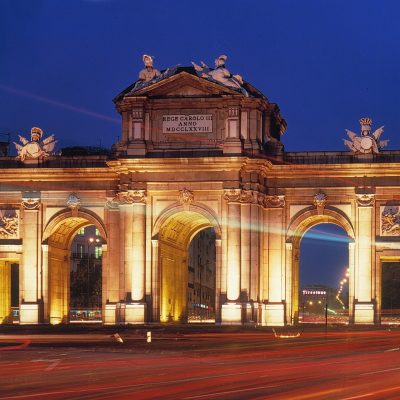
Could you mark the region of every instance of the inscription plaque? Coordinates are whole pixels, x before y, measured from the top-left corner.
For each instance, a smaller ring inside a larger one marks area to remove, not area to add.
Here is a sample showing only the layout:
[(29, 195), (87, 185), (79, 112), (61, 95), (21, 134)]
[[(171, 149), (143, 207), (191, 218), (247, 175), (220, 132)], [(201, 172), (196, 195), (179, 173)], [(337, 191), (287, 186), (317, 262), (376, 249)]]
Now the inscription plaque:
[(213, 123), (212, 114), (195, 114), (193, 115), (163, 115), (162, 125), (162, 129), (164, 134), (173, 133), (180, 133), (184, 134), (189, 133), (212, 133), (212, 127)]

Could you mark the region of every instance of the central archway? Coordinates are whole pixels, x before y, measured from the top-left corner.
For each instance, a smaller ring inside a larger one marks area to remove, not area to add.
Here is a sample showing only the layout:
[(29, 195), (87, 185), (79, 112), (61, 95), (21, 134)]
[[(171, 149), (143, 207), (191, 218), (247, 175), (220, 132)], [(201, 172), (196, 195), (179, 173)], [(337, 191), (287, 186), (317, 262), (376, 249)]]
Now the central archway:
[(181, 322), (186, 323), (188, 319), (188, 282), (189, 278), (188, 269), (188, 262), (189, 256), (188, 251), (190, 243), (194, 236), (207, 228), (214, 228), (217, 238), (219, 235), (219, 227), (212, 215), (202, 209), (191, 207), (190, 210), (181, 208), (177, 209), (165, 216), (159, 226), (158, 236), (159, 244), (159, 253), (158, 262), (160, 278), (160, 322)]
[(299, 278), (300, 244), (301, 240), (307, 231), (319, 224), (333, 224), (338, 226), (345, 231), (349, 239), (349, 259), (348, 263), (349, 269), (349, 316), (350, 322), (353, 318), (354, 312), (353, 308), (354, 292), (354, 240), (355, 236), (353, 227), (345, 214), (338, 209), (330, 208), (325, 208), (322, 213), (314, 208), (308, 208), (301, 212), (293, 218), (288, 231), (287, 240), (288, 257), (287, 272), (291, 279), (288, 279), (286, 289), (288, 301), (287, 300), (286, 318), (288, 322), (297, 323), (299, 315)]

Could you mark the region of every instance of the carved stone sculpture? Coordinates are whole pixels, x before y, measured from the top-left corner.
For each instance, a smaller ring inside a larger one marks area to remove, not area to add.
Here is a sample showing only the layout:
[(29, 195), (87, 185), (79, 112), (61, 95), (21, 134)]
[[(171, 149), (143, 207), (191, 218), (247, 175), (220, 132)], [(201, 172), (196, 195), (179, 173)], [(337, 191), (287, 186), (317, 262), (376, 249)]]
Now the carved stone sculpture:
[(227, 55), (221, 55), (215, 59), (215, 68), (213, 69), (209, 68), (202, 60), (200, 65), (192, 62), (198, 76), (221, 83), (226, 86), (237, 89), (239, 89), (246, 95), (248, 95), (246, 90), (243, 87), (243, 78), (239, 75), (232, 75), (226, 67), (225, 64), (227, 59)]
[(181, 205), (190, 205), (194, 200), (194, 196), (193, 192), (185, 188), (183, 188), (183, 189), (179, 191), (179, 195), (178, 199)]
[(355, 133), (351, 131), (346, 129), (347, 134), (351, 140), (351, 141), (343, 139), (346, 146), (355, 154), (378, 154), (382, 148), (383, 148), (388, 144), (389, 140), (379, 140), (384, 128), (383, 126), (375, 130), (373, 134), (369, 133), (371, 132), (372, 118), (361, 118), (359, 121), (361, 125), (361, 135), (359, 136)]
[(17, 159), (19, 159), (24, 162), (31, 160), (43, 159), (51, 155), (57, 142), (54, 137), (54, 134), (42, 140), (41, 139), (43, 135), (43, 130), (37, 127), (32, 127), (31, 132), (31, 141), (27, 140), (24, 136), (18, 135), (20, 141), (22, 145), (14, 142), (18, 153)]
[(145, 67), (145, 68), (140, 71), (139, 76), (139, 80), (143, 82), (148, 82), (154, 79), (159, 76), (160, 76), (160, 71), (153, 66), (154, 57), (149, 55), (144, 54), (146, 55), (143, 55), (143, 60)]
[(400, 215), (399, 206), (385, 206), (381, 214), (381, 234), (384, 236), (400, 236)]
[(74, 193), (71, 193), (68, 197), (66, 204), (70, 209), (74, 210), (79, 208), (81, 204), (80, 198)]
[(323, 214), (323, 211), (325, 207), (327, 200), (327, 196), (324, 192), (320, 191), (314, 195), (314, 205), (316, 206), (318, 213), (319, 214)]

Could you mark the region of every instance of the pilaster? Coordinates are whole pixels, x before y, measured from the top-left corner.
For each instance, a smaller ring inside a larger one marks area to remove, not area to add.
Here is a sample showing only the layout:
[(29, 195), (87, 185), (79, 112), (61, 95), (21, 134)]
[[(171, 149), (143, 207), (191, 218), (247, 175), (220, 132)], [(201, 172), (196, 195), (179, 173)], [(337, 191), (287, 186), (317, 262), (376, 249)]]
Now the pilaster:
[(145, 287), (145, 249), (146, 219), (146, 194), (145, 190), (130, 190), (122, 192), (117, 195), (124, 220), (124, 229), (121, 231), (124, 238), (124, 260), (126, 301), (125, 306), (124, 322), (133, 324), (144, 323), (146, 318)]
[(263, 321), (266, 325), (273, 326), (281, 326), (285, 324), (285, 294), (286, 290), (285, 275), (285, 270), (284, 223), (284, 209), (285, 201), (284, 196), (279, 196), (265, 196), (264, 206), (268, 209), (268, 280), (267, 301), (264, 309), (265, 313)]
[(12, 317), (11, 314), (11, 269), (9, 263), (3, 260), (0, 260), (0, 324), (7, 323), (11, 322)]
[(39, 243), (38, 245), (39, 223), (40, 193), (24, 193), (22, 199), (21, 207), (22, 221), (23, 252), (21, 262), (21, 270), (23, 270), (21, 285), (20, 323), (21, 324), (37, 324), (39, 321), (39, 304), (38, 300), (39, 296), (38, 290), (39, 282)]
[(354, 323), (359, 324), (374, 324), (374, 303), (372, 297), (372, 279), (373, 259), (372, 255), (373, 247), (373, 215), (375, 195), (370, 192), (366, 192), (362, 191), (361, 193), (356, 193), (357, 213), (356, 239), (355, 258), (354, 289), (355, 289), (354, 298)]

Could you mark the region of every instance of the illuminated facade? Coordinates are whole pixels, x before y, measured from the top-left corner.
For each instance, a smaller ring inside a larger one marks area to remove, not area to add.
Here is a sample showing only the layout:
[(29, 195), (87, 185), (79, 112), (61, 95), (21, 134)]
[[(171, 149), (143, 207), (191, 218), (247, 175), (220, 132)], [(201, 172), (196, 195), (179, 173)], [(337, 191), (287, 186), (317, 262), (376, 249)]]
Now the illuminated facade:
[(205, 228), (213, 228), (215, 235), (215, 323), (230, 324), (254, 323), (275, 326), (294, 323), (298, 320), (299, 260), (300, 239), (308, 229), (320, 223), (332, 223), (341, 226), (349, 237), (349, 304), (350, 323), (379, 323), (381, 306), (381, 263), (400, 260), (399, 196), (400, 152), (387, 151), (376, 154), (354, 154), (347, 152), (285, 153), (279, 139), (286, 126), (278, 107), (247, 83), (235, 88), (215, 79), (200, 77), (192, 67), (177, 67), (159, 75), (152, 81), (133, 85), (116, 97), (115, 104), (122, 118), (121, 141), (113, 146), (114, 156), (49, 156), (42, 161), (25, 163), (12, 157), (0, 157), (0, 218), (0, 322), (11, 321), (11, 265), (19, 264), (19, 308), (21, 324), (67, 323), (69, 314), (71, 242), (77, 230), (94, 224), (102, 238), (102, 316), (104, 324), (186, 321), (188, 313), (188, 247), (193, 237)]

